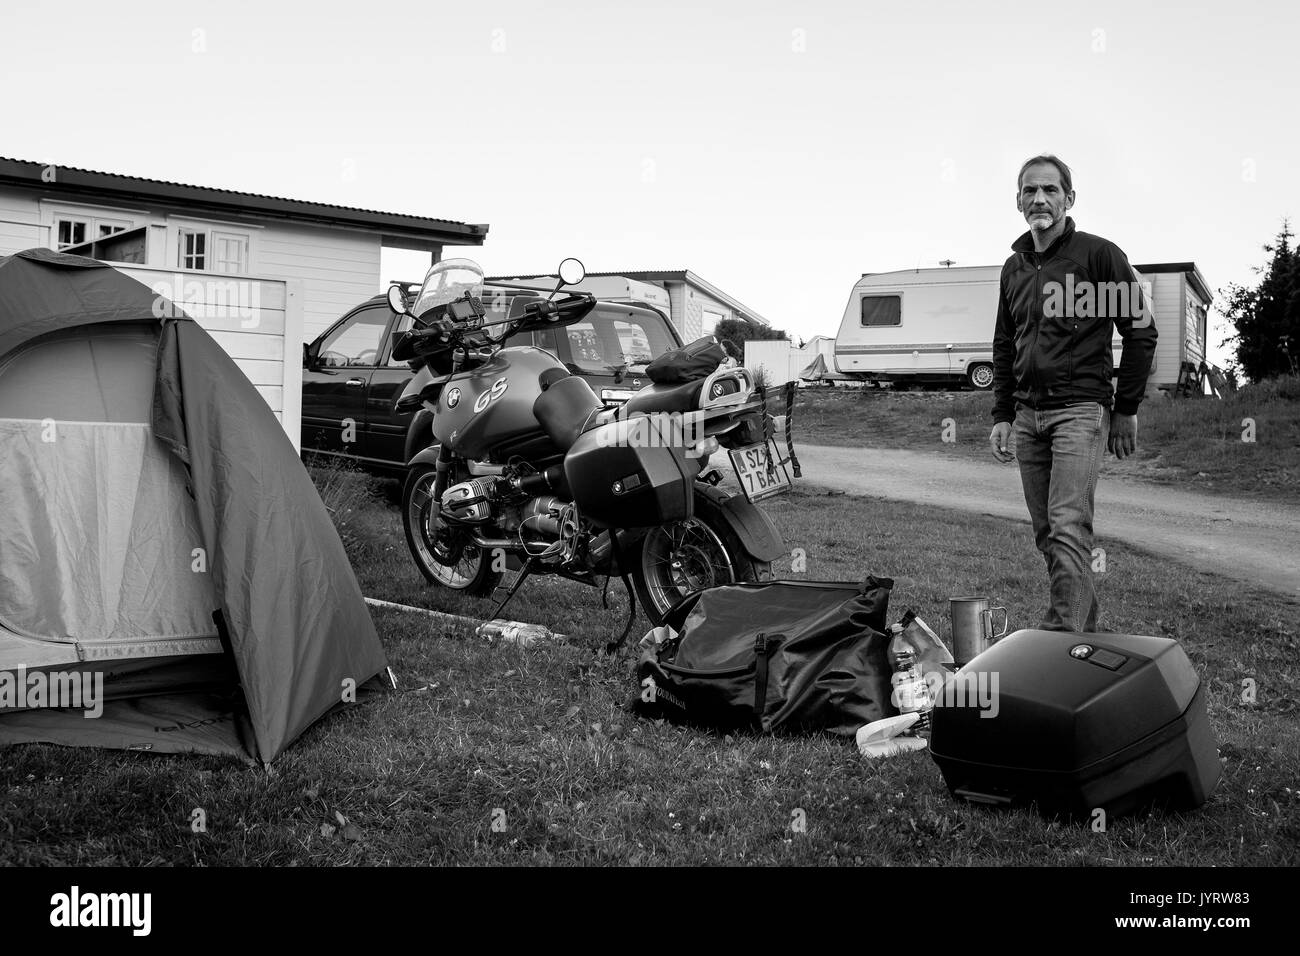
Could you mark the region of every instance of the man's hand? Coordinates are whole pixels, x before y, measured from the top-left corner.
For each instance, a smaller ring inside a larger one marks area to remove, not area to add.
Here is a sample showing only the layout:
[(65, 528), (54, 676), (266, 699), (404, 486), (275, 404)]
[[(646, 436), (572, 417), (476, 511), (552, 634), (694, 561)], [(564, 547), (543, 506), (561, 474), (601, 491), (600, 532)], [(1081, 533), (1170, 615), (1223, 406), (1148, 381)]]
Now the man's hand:
[(997, 460), (1004, 463), (1014, 461), (1014, 455), (1009, 452), (1007, 447), (1011, 437), (1012, 427), (1010, 422), (997, 422), (991, 432), (989, 438), (992, 453)]
[(1135, 453), (1137, 445), (1137, 416), (1112, 413), (1110, 421), (1109, 443), (1109, 451), (1121, 460)]

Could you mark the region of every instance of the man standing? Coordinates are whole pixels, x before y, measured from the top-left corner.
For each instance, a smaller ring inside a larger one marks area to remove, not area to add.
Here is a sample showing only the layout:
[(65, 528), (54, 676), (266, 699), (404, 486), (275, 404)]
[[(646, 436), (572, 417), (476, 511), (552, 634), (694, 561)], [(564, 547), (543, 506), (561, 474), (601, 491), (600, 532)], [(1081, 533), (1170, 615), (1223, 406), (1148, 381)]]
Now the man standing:
[[(1068, 213), (1075, 201), (1070, 169), (1054, 155), (1039, 155), (1028, 160), (1020, 170), (1016, 203), (1030, 230), (1015, 241), (1001, 274), (999, 306), (993, 343), (994, 379), (992, 453), (1002, 463), (1017, 459), (1037, 547), (1046, 560), (1050, 584), (1050, 605), (1041, 627), (1054, 630), (1096, 631), (1098, 604), (1091, 577), (1094, 494), (1100, 460), (1106, 446), (1121, 460), (1136, 451), (1137, 411), (1144, 394), (1158, 336), (1137, 276), (1123, 252), (1112, 242), (1077, 230)], [(1116, 327), (1124, 341), (1117, 388), (1113, 389), (1112, 334)], [(1007, 448), (1014, 431), (1015, 455)]]

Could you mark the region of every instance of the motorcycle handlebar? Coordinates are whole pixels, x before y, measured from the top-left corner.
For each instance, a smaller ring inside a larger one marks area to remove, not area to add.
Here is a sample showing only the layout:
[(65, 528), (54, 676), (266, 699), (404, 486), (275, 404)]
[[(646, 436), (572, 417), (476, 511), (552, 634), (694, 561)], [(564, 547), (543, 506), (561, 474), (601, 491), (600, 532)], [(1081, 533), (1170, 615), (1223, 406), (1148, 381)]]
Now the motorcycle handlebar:
[[(461, 333), (473, 333), (476, 329), (443, 317), (425, 328), (414, 328), (408, 331), (394, 350), (394, 357), (403, 360), (421, 353), (427, 354), (445, 346), (462, 346), (460, 339)], [(589, 293), (573, 293), (556, 300), (541, 300), (527, 303), (523, 310), (523, 319), (544, 318), (548, 324), (558, 322), (565, 314), (592, 305), (595, 297)], [(493, 351), (467, 348), (466, 353), (470, 358), (479, 359), (490, 357)], [(517, 319), (501, 338), (507, 337), (510, 332), (518, 330), (519, 324)]]

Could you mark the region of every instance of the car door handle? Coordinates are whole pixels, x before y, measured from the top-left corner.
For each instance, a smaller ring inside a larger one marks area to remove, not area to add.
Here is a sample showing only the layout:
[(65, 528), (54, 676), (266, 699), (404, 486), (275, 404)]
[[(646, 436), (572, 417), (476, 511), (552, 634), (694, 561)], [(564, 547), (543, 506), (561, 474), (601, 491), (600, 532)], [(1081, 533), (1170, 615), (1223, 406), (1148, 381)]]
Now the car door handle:
[(365, 385), (365, 380), (360, 378), (353, 378), (345, 381), (345, 386), (354, 387), (359, 387)]

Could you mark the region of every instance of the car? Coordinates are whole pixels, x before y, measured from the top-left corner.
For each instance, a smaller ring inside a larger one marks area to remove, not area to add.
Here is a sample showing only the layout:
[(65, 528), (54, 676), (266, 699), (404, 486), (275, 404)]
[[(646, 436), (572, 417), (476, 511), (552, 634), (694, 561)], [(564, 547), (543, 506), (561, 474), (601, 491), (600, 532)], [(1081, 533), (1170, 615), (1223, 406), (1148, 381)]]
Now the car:
[[(409, 411), (397, 408), (397, 402), (414, 373), (409, 363), (391, 358), (393, 343), (411, 327), (411, 317), (396, 314), (383, 294), (370, 298), (345, 314), (312, 342), (304, 344), (301, 425), (301, 445), (304, 458), (315, 454), (351, 461), (377, 474), (401, 474), (412, 457), (432, 442), (432, 413), (426, 408)], [(654, 357), (684, 344), (664, 313), (646, 304), (620, 300), (601, 300), (584, 321), (563, 328), (511, 335), (505, 346), (532, 345), (554, 353), (572, 373), (586, 378), (597, 395), (609, 403), (624, 401), (649, 382), (645, 365)], [(493, 298), (493, 308), (510, 308), (514, 296), (536, 297), (538, 289), (515, 283), (487, 283), (484, 296)]]

